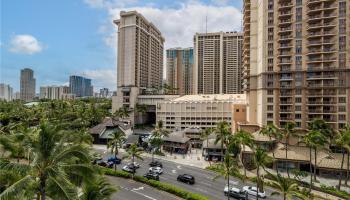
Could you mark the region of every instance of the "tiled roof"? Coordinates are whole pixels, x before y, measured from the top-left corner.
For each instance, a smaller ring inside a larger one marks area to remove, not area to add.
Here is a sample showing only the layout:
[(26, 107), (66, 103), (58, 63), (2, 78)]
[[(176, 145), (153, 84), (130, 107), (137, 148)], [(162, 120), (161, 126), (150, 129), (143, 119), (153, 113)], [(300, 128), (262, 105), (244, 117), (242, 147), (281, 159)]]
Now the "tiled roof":
[(168, 137), (164, 137), (163, 140), (165, 141), (172, 142), (185, 143), (189, 141), (191, 139), (187, 137), (186, 137), (183, 131), (179, 131), (177, 132), (172, 132)]

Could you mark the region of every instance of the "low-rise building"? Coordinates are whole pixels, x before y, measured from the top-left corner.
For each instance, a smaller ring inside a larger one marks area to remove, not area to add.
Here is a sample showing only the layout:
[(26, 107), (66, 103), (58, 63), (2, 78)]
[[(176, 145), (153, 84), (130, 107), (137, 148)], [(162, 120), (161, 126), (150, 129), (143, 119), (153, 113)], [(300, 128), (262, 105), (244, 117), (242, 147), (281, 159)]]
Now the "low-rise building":
[[(172, 99), (167, 100), (157, 103), (156, 112), (156, 120), (158, 121), (162, 120), (164, 122), (166, 129), (173, 129), (182, 130), (189, 127), (212, 128), (216, 126), (217, 122), (226, 121), (232, 125), (232, 120), (240, 120), (245, 121), (245, 108), (246, 100), (244, 94), (216, 94), (214, 95), (187, 95)], [(236, 107), (240, 104), (239, 108)]]
[(216, 143), (215, 144), (216, 139), (214, 135), (206, 140), (203, 141), (202, 148), (202, 155), (206, 161), (219, 161), (221, 160), (221, 156), (225, 154), (226, 148), (225, 144), (224, 146), (223, 144), (223, 149), (220, 141)]
[(11, 101), (12, 101), (13, 97), (13, 89), (10, 85), (2, 83), (0, 83), (0, 100)]
[(187, 137), (183, 131), (178, 131), (180, 132), (174, 132), (163, 138), (164, 143), (163, 144), (163, 150), (167, 151), (171, 153), (175, 153), (186, 154), (188, 150), (190, 147), (190, 138)]

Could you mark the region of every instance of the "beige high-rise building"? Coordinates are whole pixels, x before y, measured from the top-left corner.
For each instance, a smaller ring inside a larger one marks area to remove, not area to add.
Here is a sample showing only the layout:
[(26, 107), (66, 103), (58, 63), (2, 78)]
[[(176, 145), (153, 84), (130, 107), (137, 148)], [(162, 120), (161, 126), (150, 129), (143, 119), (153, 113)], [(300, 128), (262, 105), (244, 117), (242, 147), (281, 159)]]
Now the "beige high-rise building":
[(243, 34), (235, 32), (219, 32), (215, 33), (197, 33), (194, 37), (194, 94), (238, 94), (242, 92), (242, 83), (241, 74), (242, 72)]
[(306, 129), (310, 121), (316, 118), (325, 120), (335, 129), (342, 128), (350, 119), (350, 9), (350, 0), (244, 0), (244, 68), (243, 75), (248, 104), (247, 113), (249, 122), (261, 126), (271, 122), (282, 127), (287, 121), (294, 121), (299, 128)]
[(0, 100), (12, 101), (13, 99), (13, 89), (10, 85), (2, 83), (0, 83)]
[(166, 63), (166, 83), (171, 87), (177, 89), (176, 93), (183, 95), (193, 94), (193, 48), (170, 48), (172, 49), (167, 49), (166, 54), (167, 58)]
[(21, 70), (20, 79), (20, 96), (21, 100), (27, 101), (31, 101), (34, 99), (35, 95), (35, 87), (36, 81), (34, 77), (34, 73), (32, 69), (26, 68)]
[(117, 96), (113, 97), (113, 106), (112, 110), (114, 111), (123, 106), (134, 108), (137, 102), (137, 96), (147, 90), (147, 89), (160, 87), (162, 85), (163, 75), (163, 50), (164, 39), (160, 31), (155, 26), (139, 13), (135, 11), (128, 11), (130, 12), (120, 11), (120, 20), (115, 20), (114, 22), (118, 27), (118, 49), (117, 78)]
[(68, 86), (42, 86), (44, 87), (40, 87), (40, 99), (58, 99), (63, 100), (74, 99), (75, 97), (75, 95), (71, 93), (70, 92), (70, 87)]

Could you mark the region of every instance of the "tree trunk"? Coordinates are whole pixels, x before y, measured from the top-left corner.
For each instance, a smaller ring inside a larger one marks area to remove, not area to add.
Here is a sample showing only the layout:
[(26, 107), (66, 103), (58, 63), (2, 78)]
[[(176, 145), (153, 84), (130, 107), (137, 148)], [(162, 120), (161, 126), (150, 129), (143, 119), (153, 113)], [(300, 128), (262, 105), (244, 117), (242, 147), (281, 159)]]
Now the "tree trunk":
[[(246, 173), (246, 169), (245, 164), (243, 158), (243, 154), (242, 152), (241, 161), (242, 159), (242, 163), (244, 170), (244, 178), (243, 180), (244, 182), (247, 176)], [(243, 152), (245, 152), (245, 145), (243, 145)]]
[(259, 198), (258, 194), (259, 190), (259, 184), (260, 180), (259, 175), (259, 167), (260, 169), (259, 165), (257, 168), (257, 172), (256, 183), (257, 181), (256, 186), (257, 191), (256, 196), (256, 200), (260, 199)]
[[(227, 178), (228, 182), (227, 180), (228, 188), (228, 194), (227, 197), (228, 195), (228, 200), (230, 199), (230, 187), (229, 176), (230, 176), (228, 172), (228, 180)], [(229, 170), (228, 169), (228, 171), (229, 171)]]
[(313, 181), (312, 176), (312, 149), (310, 146), (309, 150), (309, 154), (310, 164), (309, 163), (310, 171), (310, 185), (309, 192), (311, 196), (312, 184)]
[(41, 196), (40, 200), (46, 200), (46, 178), (43, 176), (41, 176), (40, 179), (40, 198)]
[(316, 180), (316, 175), (317, 171), (316, 173), (317, 167), (317, 148), (315, 148), (314, 151), (314, 157), (315, 155), (314, 162), (315, 162), (314, 165), (314, 180), (316, 183), (317, 178)]
[(289, 136), (287, 136), (286, 139), (285, 151), (286, 163), (286, 169), (288, 177), (289, 179), (290, 177), (289, 170), (287, 158), (288, 158), (288, 150)]
[(223, 153), (223, 141), (221, 141), (221, 163), (223, 160), (223, 156), (224, 158)]
[(346, 174), (345, 185), (348, 185), (349, 173), (350, 159), (350, 152), (347, 152), (347, 159), (348, 157), (347, 162), (347, 167)]
[(286, 200), (286, 194), (284, 192), (283, 197), (283, 199)]
[(152, 162), (154, 162), (154, 149), (152, 149)]
[(115, 153), (114, 157), (115, 155), (114, 168), (116, 172), (117, 166), (116, 160), (117, 158), (117, 148), (115, 145), (116, 150), (115, 148)]
[(339, 176), (339, 178), (338, 188), (340, 191), (342, 178), (342, 173), (344, 161), (345, 153), (343, 148), (342, 151), (342, 155), (341, 168)]
[(132, 173), (133, 171), (132, 175), (132, 179), (134, 179), (135, 171), (134, 159), (134, 155), (132, 155), (132, 164), (133, 168)]

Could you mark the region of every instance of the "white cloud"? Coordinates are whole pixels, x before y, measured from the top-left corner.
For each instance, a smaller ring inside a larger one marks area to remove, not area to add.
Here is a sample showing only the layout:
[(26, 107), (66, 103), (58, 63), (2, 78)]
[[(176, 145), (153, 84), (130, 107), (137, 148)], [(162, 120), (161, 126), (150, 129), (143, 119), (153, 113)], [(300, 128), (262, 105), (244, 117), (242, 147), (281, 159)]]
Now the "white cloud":
[(212, 3), (216, 5), (223, 6), (228, 5), (229, 1), (230, 0), (211, 0)]
[(30, 35), (15, 35), (11, 40), (9, 49), (11, 52), (25, 54), (34, 54), (42, 51), (43, 50), (43, 46), (42, 45), (34, 36)]
[[(193, 37), (196, 32), (206, 32), (206, 16), (207, 18), (207, 26), (208, 32), (227, 31), (240, 31), (241, 27), (241, 11), (233, 6), (225, 6), (228, 0), (216, 0), (214, 5), (205, 4), (195, 0), (186, 1), (180, 4), (180, 7), (176, 8), (170, 8), (166, 7), (162, 8), (158, 8), (151, 5), (147, 5), (142, 7), (132, 6), (119, 6), (124, 4), (119, 1), (107, 0), (103, 0), (104, 3), (100, 5), (109, 12), (109, 17), (108, 22), (111, 22), (115, 19), (120, 19), (120, 10), (136, 10), (146, 17), (150, 21), (155, 24), (165, 38), (165, 48), (176, 47), (184, 47), (193, 46)], [(111, 40), (111, 36), (115, 38), (117, 37), (115, 25), (110, 23), (110, 33), (104, 34), (104, 41), (111, 42), (110, 46), (116, 47), (115, 39)], [(87, 0), (90, 1), (102, 1), (100, 0)]]
[(115, 90), (117, 81), (116, 80), (116, 70), (104, 69), (99, 69), (97, 70), (85, 70), (81, 75), (91, 79), (92, 79), (93, 85), (95, 89), (98, 88), (107, 87), (112, 90)]

